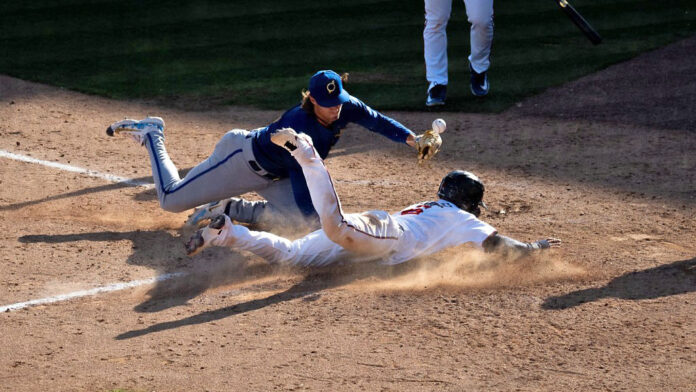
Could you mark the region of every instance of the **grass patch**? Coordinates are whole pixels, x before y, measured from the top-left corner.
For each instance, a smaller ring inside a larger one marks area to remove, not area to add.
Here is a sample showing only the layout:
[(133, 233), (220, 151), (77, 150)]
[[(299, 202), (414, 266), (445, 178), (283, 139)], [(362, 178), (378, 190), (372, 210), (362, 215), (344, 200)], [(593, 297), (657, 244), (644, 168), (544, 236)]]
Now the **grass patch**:
[[(284, 109), (299, 101), (299, 93), (315, 70), (329, 68), (356, 75), (347, 86), (350, 92), (379, 109), (423, 110), (425, 87), (422, 41), (423, 9), (422, 1), (338, 0), (330, 2), (312, 2), (295, 0), (239, 1), (129, 0), (36, 0), (28, 2), (0, 2), (0, 73), (118, 99), (139, 98), (190, 100), (226, 104), (250, 105), (272, 109)], [(455, 0), (449, 30), (450, 84), (447, 111), (498, 112), (530, 95), (696, 33), (696, 3), (692, 0), (579, 0), (572, 2), (605, 38), (601, 45), (593, 47), (552, 1), (525, 2), (500, 0), (495, 2), (496, 24), (491, 71), (491, 95), (482, 101), (471, 96), (468, 85), (469, 28), (463, 3)]]

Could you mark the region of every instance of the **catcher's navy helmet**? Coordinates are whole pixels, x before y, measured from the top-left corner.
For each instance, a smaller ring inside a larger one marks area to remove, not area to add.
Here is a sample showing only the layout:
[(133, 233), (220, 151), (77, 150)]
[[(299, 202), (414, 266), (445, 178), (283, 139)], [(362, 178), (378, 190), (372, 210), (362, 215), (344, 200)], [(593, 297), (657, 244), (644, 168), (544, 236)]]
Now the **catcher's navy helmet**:
[(456, 170), (447, 174), (443, 179), (441, 183), (437, 194), (440, 198), (451, 202), (460, 208), (477, 216), (480, 214), (480, 206), (487, 208), (485, 204), (482, 200), (484, 192), (484, 185), (477, 176), (469, 172), (460, 170)]

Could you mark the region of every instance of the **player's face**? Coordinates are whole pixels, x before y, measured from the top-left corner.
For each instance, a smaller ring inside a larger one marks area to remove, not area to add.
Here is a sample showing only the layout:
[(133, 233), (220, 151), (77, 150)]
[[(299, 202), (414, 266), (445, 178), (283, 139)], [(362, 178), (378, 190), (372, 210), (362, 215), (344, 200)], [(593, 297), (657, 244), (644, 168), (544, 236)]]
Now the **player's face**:
[(314, 98), (310, 96), (310, 100), (311, 100), (314, 106), (314, 111), (318, 121), (325, 126), (329, 126), (339, 118), (342, 107), (342, 105), (340, 105), (329, 107), (323, 107), (318, 104)]

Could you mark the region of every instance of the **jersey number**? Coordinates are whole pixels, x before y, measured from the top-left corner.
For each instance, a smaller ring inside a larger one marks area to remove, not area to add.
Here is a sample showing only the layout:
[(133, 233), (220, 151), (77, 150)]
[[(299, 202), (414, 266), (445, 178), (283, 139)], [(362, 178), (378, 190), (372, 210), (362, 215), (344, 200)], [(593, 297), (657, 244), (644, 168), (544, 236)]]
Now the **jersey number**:
[(408, 209), (401, 211), (400, 215), (418, 215), (424, 212), (424, 209), (428, 209), (434, 206), (438, 207), (443, 208), (443, 205), (433, 201), (422, 204), (416, 205), (416, 207), (411, 209)]

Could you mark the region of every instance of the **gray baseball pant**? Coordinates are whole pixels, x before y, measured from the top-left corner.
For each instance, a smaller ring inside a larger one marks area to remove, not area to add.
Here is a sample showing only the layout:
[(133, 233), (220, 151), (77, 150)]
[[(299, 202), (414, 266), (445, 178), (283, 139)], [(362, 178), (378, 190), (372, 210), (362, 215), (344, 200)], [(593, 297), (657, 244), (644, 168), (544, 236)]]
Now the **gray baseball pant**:
[(158, 132), (152, 132), (147, 135), (145, 145), (149, 153), (154, 181), (160, 205), (165, 211), (180, 212), (197, 206), (250, 192), (257, 192), (266, 201), (250, 201), (235, 198), (230, 209), (230, 218), (245, 223), (264, 223), (275, 222), (281, 219), (292, 219), (301, 217), (302, 215), (295, 201), (289, 179), (273, 180), (263, 176), (268, 174), (263, 169), (254, 170), (261, 167), (255, 162), (251, 145), (250, 131), (234, 129), (225, 134), (217, 144), (212, 154), (189, 171), (182, 180), (176, 167), (168, 155), (164, 143), (164, 136)]

